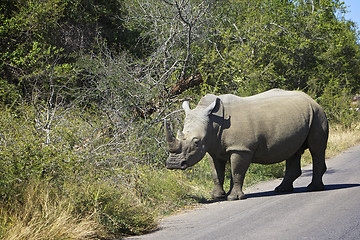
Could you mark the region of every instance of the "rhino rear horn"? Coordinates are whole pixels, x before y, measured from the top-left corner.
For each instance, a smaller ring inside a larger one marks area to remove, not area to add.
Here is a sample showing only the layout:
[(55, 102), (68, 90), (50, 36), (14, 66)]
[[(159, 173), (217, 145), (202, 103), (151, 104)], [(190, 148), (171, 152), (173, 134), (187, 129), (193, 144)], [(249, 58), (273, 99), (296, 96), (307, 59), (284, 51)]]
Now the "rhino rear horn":
[(169, 126), (166, 120), (164, 122), (165, 127), (166, 141), (167, 141), (168, 149), (170, 152), (174, 152), (178, 150), (180, 148), (180, 144), (179, 140), (174, 137), (169, 128)]
[(184, 101), (182, 105), (182, 107), (184, 110), (186, 114), (187, 116), (188, 114), (189, 113), (191, 109), (190, 110), (190, 105), (188, 101)]

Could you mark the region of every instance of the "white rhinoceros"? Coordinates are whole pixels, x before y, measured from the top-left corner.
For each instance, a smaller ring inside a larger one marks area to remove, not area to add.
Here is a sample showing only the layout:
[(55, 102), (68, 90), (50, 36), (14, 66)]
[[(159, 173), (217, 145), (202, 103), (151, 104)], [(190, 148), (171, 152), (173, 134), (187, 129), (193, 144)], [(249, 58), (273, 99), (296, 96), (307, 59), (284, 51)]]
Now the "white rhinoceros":
[(182, 103), (186, 114), (183, 131), (179, 131), (177, 138), (172, 135), (166, 123), (166, 137), (170, 154), (166, 162), (167, 169), (185, 169), (196, 164), (208, 153), (208, 158), (211, 164), (214, 183), (213, 198), (226, 198), (223, 188), (226, 161), (230, 161), (232, 176), (232, 184), (227, 200), (235, 200), (245, 198), (242, 188), (245, 175), (250, 163), (273, 164), (286, 160), (286, 170), (283, 182), (274, 190), (278, 192), (288, 192), (293, 191), (293, 181), (301, 175), (300, 158), (305, 149), (309, 149), (312, 156), (313, 166), (313, 176), (311, 184), (306, 188), (310, 191), (324, 190), (322, 177), (326, 170), (325, 157), (328, 135), (328, 122), (324, 111), (316, 102), (303, 92), (297, 91), (287, 91), (275, 89), (260, 94), (248, 97), (238, 97), (230, 94), (217, 96), (209, 94), (203, 97), (195, 108), (191, 110), (188, 102)]

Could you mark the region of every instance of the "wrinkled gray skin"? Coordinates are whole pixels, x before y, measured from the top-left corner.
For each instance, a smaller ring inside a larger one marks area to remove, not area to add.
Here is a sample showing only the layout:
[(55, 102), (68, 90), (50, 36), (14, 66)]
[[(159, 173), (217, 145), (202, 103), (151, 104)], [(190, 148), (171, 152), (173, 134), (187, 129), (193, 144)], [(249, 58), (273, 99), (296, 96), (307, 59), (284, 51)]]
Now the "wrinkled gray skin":
[[(273, 164), (286, 160), (286, 169), (283, 181), (274, 191), (279, 192), (293, 192), (293, 181), (301, 175), (300, 158), (305, 149), (309, 149), (312, 156), (313, 166), (313, 180), (307, 188), (311, 192), (325, 189), (321, 178), (326, 170), (325, 157), (328, 135), (328, 124), (326, 116), (322, 108), (306, 94), (298, 91), (286, 91), (275, 89), (254, 96), (242, 98), (231, 94), (217, 96), (209, 94), (203, 97), (195, 108), (191, 110), (188, 101), (182, 104), (186, 114), (183, 131), (179, 131), (177, 139), (171, 134), (166, 123), (166, 137), (170, 154), (166, 162), (167, 169), (185, 169), (194, 165), (202, 159), (207, 152), (212, 170), (212, 174), (214, 182), (213, 197), (217, 199), (226, 198), (231, 201), (245, 198), (242, 188), (245, 175), (250, 163)], [(228, 195), (224, 192), (223, 187), (225, 171), (225, 164), (229, 161), (231, 165), (232, 179), (231, 188)]]

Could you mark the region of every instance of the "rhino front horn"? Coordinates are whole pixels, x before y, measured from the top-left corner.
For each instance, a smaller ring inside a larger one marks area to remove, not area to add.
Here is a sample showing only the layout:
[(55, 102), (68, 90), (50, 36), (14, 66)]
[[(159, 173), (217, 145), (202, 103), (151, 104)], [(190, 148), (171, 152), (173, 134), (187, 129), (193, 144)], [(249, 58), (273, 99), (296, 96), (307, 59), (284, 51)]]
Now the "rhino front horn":
[(180, 144), (179, 140), (174, 137), (169, 128), (169, 126), (166, 120), (166, 118), (164, 122), (165, 127), (166, 141), (167, 141), (168, 149), (171, 152), (175, 152), (180, 148)]

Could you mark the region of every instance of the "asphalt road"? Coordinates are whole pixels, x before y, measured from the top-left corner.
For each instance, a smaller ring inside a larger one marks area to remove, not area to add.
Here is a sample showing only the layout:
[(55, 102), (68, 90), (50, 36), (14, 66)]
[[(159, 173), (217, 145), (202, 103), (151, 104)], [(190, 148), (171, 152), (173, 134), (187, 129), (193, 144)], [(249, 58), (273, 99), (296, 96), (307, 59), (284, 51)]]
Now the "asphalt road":
[(323, 179), (325, 186), (325, 191), (317, 192), (306, 192), (306, 186), (310, 183), (312, 174), (311, 166), (304, 167), (302, 176), (294, 182), (295, 192), (287, 194), (277, 194), (272, 191), (281, 181), (280, 179), (258, 184), (251, 188), (246, 189), (247, 199), (231, 202), (225, 201), (201, 205), (198, 209), (192, 210), (168, 217), (162, 220), (159, 230), (146, 235), (129, 238), (133, 239), (154, 239), (158, 240), (195, 239), (227, 239), (272, 240), (313, 239), (360, 240), (360, 146), (356, 146), (333, 158), (327, 160), (328, 169)]

